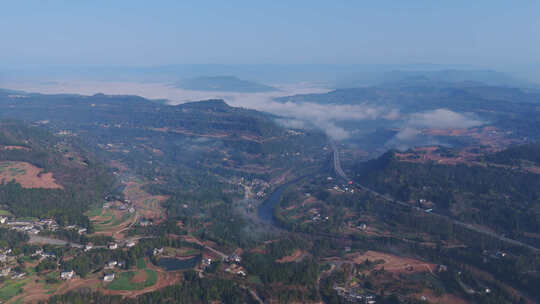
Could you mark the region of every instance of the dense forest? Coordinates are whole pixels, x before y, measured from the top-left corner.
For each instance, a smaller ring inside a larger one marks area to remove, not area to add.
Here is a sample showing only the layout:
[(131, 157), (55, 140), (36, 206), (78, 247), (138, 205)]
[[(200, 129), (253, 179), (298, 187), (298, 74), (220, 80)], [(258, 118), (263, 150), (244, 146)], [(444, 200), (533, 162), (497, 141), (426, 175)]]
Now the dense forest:
[(434, 163), (415, 163), (400, 161), (395, 157), (394, 152), (390, 151), (379, 158), (357, 166), (355, 179), (362, 184), (379, 192), (389, 194), (401, 201), (409, 202), (414, 206), (421, 200), (433, 203), (433, 208), (436, 212), (450, 215), (464, 221), (485, 225), (497, 230), (517, 235), (521, 232), (537, 232), (540, 228), (540, 215), (537, 207), (540, 194), (540, 175), (502, 167), (490, 166), (442, 165)]
[(523, 145), (511, 147), (502, 151), (489, 155), (484, 156), (486, 160), (491, 162), (509, 165), (522, 165), (523, 161), (527, 161), (537, 165), (540, 164), (540, 142)]

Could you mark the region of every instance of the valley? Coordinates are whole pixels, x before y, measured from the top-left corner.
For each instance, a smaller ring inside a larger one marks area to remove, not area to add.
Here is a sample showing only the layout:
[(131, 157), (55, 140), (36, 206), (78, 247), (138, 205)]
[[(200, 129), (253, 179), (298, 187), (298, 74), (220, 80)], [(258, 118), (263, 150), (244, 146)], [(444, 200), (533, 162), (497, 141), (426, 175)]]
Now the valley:
[[(316, 303), (418, 301), (441, 303), (465, 303), (483, 299), (534, 302), (538, 295), (524, 291), (537, 282), (538, 248), (536, 220), (527, 216), (536, 212), (538, 152), (533, 139), (521, 137), (522, 128), (493, 123), (467, 128), (420, 126), (415, 147), (384, 152), (388, 147), (384, 141), (364, 147), (356, 137), (339, 141), (315, 128), (297, 129), (281, 126), (274, 115), (230, 106), (216, 99), (173, 106), (133, 96), (80, 96), (36, 94), (14, 99), (5, 94), (0, 100), (1, 116), (19, 121), (5, 120), (0, 127), (1, 198), (4, 221), (0, 228), (12, 240), (4, 246), (6, 278), (0, 286), (0, 296), (9, 303), (43, 300), (62, 301), (78, 297), (84, 289), (86, 300), (142, 303), (170, 292), (204, 302), (232, 297), (245, 302), (304, 302)], [(453, 145), (433, 145), (431, 138), (443, 139)], [(214, 286), (215, 293), (208, 294), (197, 286)], [(504, 272), (515, 274), (511, 279), (500, 277)], [(513, 217), (501, 216), (511, 208)], [(193, 287), (201, 293), (186, 293)]]

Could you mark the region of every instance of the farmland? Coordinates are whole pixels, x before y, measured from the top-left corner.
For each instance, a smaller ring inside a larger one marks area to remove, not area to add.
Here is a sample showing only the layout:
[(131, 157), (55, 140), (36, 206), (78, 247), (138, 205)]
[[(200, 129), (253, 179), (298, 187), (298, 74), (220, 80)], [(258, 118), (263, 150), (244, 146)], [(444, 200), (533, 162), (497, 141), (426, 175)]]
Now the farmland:
[(157, 283), (158, 277), (157, 273), (153, 270), (149, 269), (144, 269), (144, 270), (121, 272), (115, 280), (108, 285), (107, 284), (107, 289), (112, 290), (123, 290), (125, 291), (138, 290), (155, 285)]
[(26, 162), (10, 161), (3, 162), (0, 162), (0, 181), (8, 182), (14, 180), (24, 188), (33, 188), (56, 189), (60, 189), (63, 187), (56, 183), (52, 173), (43, 173), (42, 169), (38, 168), (31, 164)]

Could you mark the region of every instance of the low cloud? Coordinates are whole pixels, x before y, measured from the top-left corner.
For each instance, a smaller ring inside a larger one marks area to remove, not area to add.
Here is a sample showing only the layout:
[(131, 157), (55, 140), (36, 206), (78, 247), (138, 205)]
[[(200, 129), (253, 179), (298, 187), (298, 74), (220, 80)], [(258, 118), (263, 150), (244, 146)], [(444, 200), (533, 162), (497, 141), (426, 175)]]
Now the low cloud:
[(395, 148), (401, 150), (405, 150), (412, 147), (420, 145), (437, 145), (442, 143), (432, 137), (426, 136), (422, 134), (422, 129), (464, 129), (479, 126), (485, 123), (472, 114), (468, 113), (459, 113), (446, 109), (443, 108), (434, 110), (416, 113), (411, 114), (397, 134), (384, 145), (388, 148)]
[(343, 140), (351, 137), (350, 130), (346, 130), (338, 125), (339, 122), (348, 121), (374, 120), (382, 118), (394, 120), (400, 117), (399, 111), (395, 109), (388, 109), (384, 107), (375, 106), (365, 103), (353, 105), (325, 105), (308, 102), (295, 103), (291, 102), (280, 103), (271, 100), (267, 100), (260, 104), (255, 105), (251, 99), (250, 107), (259, 110), (275, 114), (287, 118), (277, 120), (284, 126), (295, 128), (317, 127), (325, 131), (327, 135), (337, 140)]
[(401, 130), (395, 135), (395, 139), (396, 139), (399, 141), (408, 141), (416, 138), (416, 136), (420, 134), (420, 130), (413, 128), (409, 127), (405, 127), (405, 128)]
[(473, 117), (473, 114), (462, 114), (446, 109), (441, 108), (436, 110), (412, 114), (409, 120), (409, 126), (414, 126), (422, 128), (458, 129), (465, 129), (481, 125), (483, 124), (483, 122)]

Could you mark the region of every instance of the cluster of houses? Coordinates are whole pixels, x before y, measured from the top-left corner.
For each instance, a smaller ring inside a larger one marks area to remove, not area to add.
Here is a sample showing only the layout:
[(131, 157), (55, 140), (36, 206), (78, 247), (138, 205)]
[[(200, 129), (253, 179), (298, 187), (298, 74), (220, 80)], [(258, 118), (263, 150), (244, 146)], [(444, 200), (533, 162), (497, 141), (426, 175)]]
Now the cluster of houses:
[(76, 225), (70, 225), (65, 227), (66, 230), (75, 230), (81, 235), (87, 233), (87, 228), (80, 227)]
[(7, 266), (0, 269), (0, 277), (4, 277), (3, 278), (7, 277), (11, 277), (11, 279), (20, 279), (26, 276), (26, 274), (25, 273), (21, 273), (13, 272), (11, 267)]
[(9, 255), (12, 251), (13, 250), (8, 248), (6, 249), (0, 249), (0, 263), (6, 263), (10, 261), (15, 259), (16, 258)]
[(112, 269), (116, 267), (122, 267), (124, 266), (124, 262), (122, 261), (110, 260), (112, 261), (108, 261), (105, 265), (105, 269)]
[(245, 277), (247, 276), (245, 269), (241, 266), (236, 264), (233, 264), (231, 265), (225, 269), (225, 273), (226, 272), (238, 275), (238, 276)]
[(372, 304), (376, 303), (376, 296), (373, 294), (365, 293), (361, 293), (353, 289), (343, 288), (345, 287), (334, 286), (333, 289), (337, 292), (338, 296), (344, 300), (345, 302), (352, 303), (357, 303)]
[(25, 232), (33, 234), (38, 234), (41, 230), (45, 230), (56, 231), (59, 227), (55, 220), (51, 219), (44, 219), (32, 221), (22, 220), (13, 219), (13, 221), (6, 216), (0, 216), (0, 224), (6, 225), (11, 229), (17, 231)]
[(506, 257), (507, 255), (507, 253), (502, 251), (497, 251), (483, 250), (482, 255), (486, 257), (488, 257), (492, 259), (502, 259)]
[[(6, 277), (11, 276), (12, 279), (17, 279), (22, 278), (27, 274), (23, 273), (17, 273), (12, 271), (12, 267), (9, 266), (9, 263), (14, 262), (18, 257), (11, 255), (13, 249), (7, 249), (0, 249), (0, 263), (4, 266), (0, 268), (0, 277)], [(38, 257), (40, 261), (47, 258), (52, 258), (53, 260), (57, 256), (53, 253), (44, 252), (42, 249), (37, 249), (31, 256)]]
[(234, 253), (232, 254), (226, 258), (226, 262), (231, 263), (239, 263), (241, 262), (241, 258), (238, 254)]
[(13, 279), (19, 279), (24, 277), (26, 273), (19, 273), (13, 272), (11, 267), (7, 264), (11, 262), (15, 261), (16, 257), (11, 255), (12, 251), (11, 249), (1, 249), (0, 252), (0, 261), (4, 266), (0, 268), (0, 277), (9, 277), (9, 276)]
[(103, 208), (106, 209), (114, 209), (122, 211), (126, 211), (126, 209), (129, 213), (133, 213), (136, 211), (135, 206), (130, 202), (132, 201), (125, 199), (127, 200), (123, 200), (115, 202), (107, 202), (103, 204)]
[(203, 270), (210, 266), (211, 265), (213, 261), (212, 258), (203, 258), (201, 262), (201, 269)]
[(225, 269), (225, 272), (235, 274), (242, 277), (246, 277), (247, 273), (245, 269), (241, 266), (238, 264), (241, 262), (241, 258), (238, 254), (234, 253), (230, 255), (224, 260), (228, 263), (230, 263), (230, 266)]
[(338, 186), (339, 185), (334, 185), (330, 190), (332, 190), (338, 192), (345, 193), (349, 193), (353, 194), (355, 193), (355, 189), (346, 185)]
[[(76, 273), (72, 270), (68, 271), (64, 271), (60, 273), (60, 278), (64, 280), (69, 280), (73, 279), (76, 275)], [(113, 260), (106, 263), (104, 268), (107, 269), (113, 269), (116, 267), (121, 267), (125, 264), (123, 262), (115, 261), (117, 260)], [(115, 273), (109, 273), (104, 275), (103, 280), (105, 282), (109, 282), (113, 281), (115, 277)]]
[(263, 180), (259, 179), (246, 179), (243, 177), (239, 177), (241, 178), (232, 178), (230, 182), (243, 186), (251, 187), (259, 199), (265, 196), (267, 191), (270, 187), (269, 183)]
[(49, 258), (51, 259), (55, 259), (56, 258), (56, 254), (48, 252), (46, 252), (42, 249), (37, 249), (31, 256), (40, 258), (39, 259), (39, 261), (43, 261), (41, 260)]
[(314, 222), (326, 221), (330, 219), (329, 218), (328, 216), (322, 217), (318, 208), (313, 208), (309, 210), (309, 212), (311, 215), (311, 220)]
[(149, 219), (143, 218), (139, 221), (139, 225), (143, 227), (151, 226), (153, 225), (153, 221)]
[[(106, 247), (107, 249), (111, 250), (115, 250), (121, 247), (115, 242), (109, 242)], [(95, 246), (91, 243), (87, 243), (83, 248), (85, 252), (89, 251), (95, 248)], [(130, 248), (136, 245), (136, 242), (134, 241), (128, 241), (124, 244), (126, 248)], [(98, 246), (97, 248), (102, 248), (105, 246)]]

